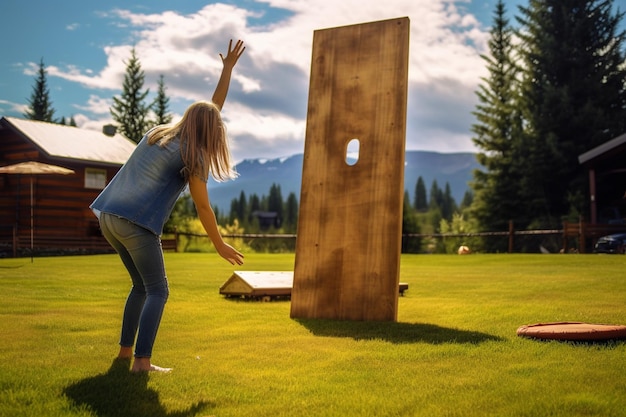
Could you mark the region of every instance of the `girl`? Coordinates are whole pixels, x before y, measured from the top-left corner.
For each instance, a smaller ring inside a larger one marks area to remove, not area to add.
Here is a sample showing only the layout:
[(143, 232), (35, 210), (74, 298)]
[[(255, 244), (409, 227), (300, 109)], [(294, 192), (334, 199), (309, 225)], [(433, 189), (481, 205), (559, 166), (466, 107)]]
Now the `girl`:
[(181, 120), (173, 126), (161, 125), (151, 130), (146, 134), (122, 168), (90, 206), (98, 217), (103, 235), (118, 253), (132, 280), (132, 287), (125, 306), (121, 331), (119, 359), (130, 360), (133, 355), (133, 346), (136, 340), (132, 372), (155, 371), (167, 372), (171, 369), (151, 365), (152, 349), (169, 291), (164, 265), (160, 238), (165, 223), (182, 191), (188, 186), (202, 224), (219, 255), (234, 265), (243, 264), (243, 255), (224, 241), (219, 233), (215, 216), (209, 201), (206, 183), (210, 174), (219, 182), (237, 176), (232, 169), (225, 128), (220, 115), (229, 87), (232, 70), (245, 49), (241, 40), (237, 41), (234, 48), (230, 40), (226, 57), (220, 54), (223, 69), (211, 102), (198, 102), (189, 106)]

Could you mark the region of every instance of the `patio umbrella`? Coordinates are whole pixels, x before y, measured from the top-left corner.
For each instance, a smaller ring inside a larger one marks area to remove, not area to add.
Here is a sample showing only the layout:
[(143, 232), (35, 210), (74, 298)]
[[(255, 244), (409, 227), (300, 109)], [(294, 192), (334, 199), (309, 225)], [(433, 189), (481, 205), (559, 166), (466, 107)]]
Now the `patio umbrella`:
[(46, 164), (34, 161), (29, 161), (0, 167), (0, 173), (13, 174), (26, 174), (30, 175), (30, 224), (31, 228), (30, 233), (31, 255), (31, 262), (33, 262), (34, 221), (33, 220), (34, 213), (33, 200), (33, 176), (35, 175), (56, 174), (65, 175), (74, 173), (74, 171), (69, 169), (54, 165)]

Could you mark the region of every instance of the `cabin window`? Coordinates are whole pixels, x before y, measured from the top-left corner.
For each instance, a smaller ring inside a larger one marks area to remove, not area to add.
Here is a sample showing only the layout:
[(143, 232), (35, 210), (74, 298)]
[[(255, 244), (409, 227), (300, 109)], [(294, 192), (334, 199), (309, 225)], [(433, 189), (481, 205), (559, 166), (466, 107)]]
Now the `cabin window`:
[(106, 185), (107, 173), (106, 169), (86, 168), (85, 171), (85, 188), (96, 189), (103, 189)]

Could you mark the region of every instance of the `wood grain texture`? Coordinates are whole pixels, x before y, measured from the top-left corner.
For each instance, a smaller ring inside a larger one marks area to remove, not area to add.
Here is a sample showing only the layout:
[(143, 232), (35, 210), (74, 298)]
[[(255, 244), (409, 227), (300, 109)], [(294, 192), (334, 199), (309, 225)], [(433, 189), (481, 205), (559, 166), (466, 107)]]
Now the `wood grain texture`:
[[(316, 31), (314, 35), (305, 147), (291, 313), (293, 318), (324, 318), (351, 320), (396, 321), (397, 314), (402, 212), (408, 69), (409, 18), (395, 19)], [(351, 139), (358, 139), (360, 145), (358, 161), (352, 166), (346, 163), (346, 148)]]

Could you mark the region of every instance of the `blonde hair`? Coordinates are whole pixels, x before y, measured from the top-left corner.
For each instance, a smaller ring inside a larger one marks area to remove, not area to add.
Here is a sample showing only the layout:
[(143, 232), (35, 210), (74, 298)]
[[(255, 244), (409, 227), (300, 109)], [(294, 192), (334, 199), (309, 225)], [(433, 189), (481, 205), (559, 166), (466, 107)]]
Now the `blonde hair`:
[(181, 157), (185, 166), (184, 175), (187, 180), (192, 176), (197, 176), (206, 181), (209, 174), (217, 181), (223, 181), (234, 178), (238, 175), (232, 167), (225, 126), (222, 121), (219, 108), (212, 102), (200, 101), (189, 106), (180, 121), (174, 125), (161, 125), (153, 129), (148, 135), (148, 143), (153, 146), (156, 142), (160, 146), (164, 146), (176, 137), (180, 138)]

